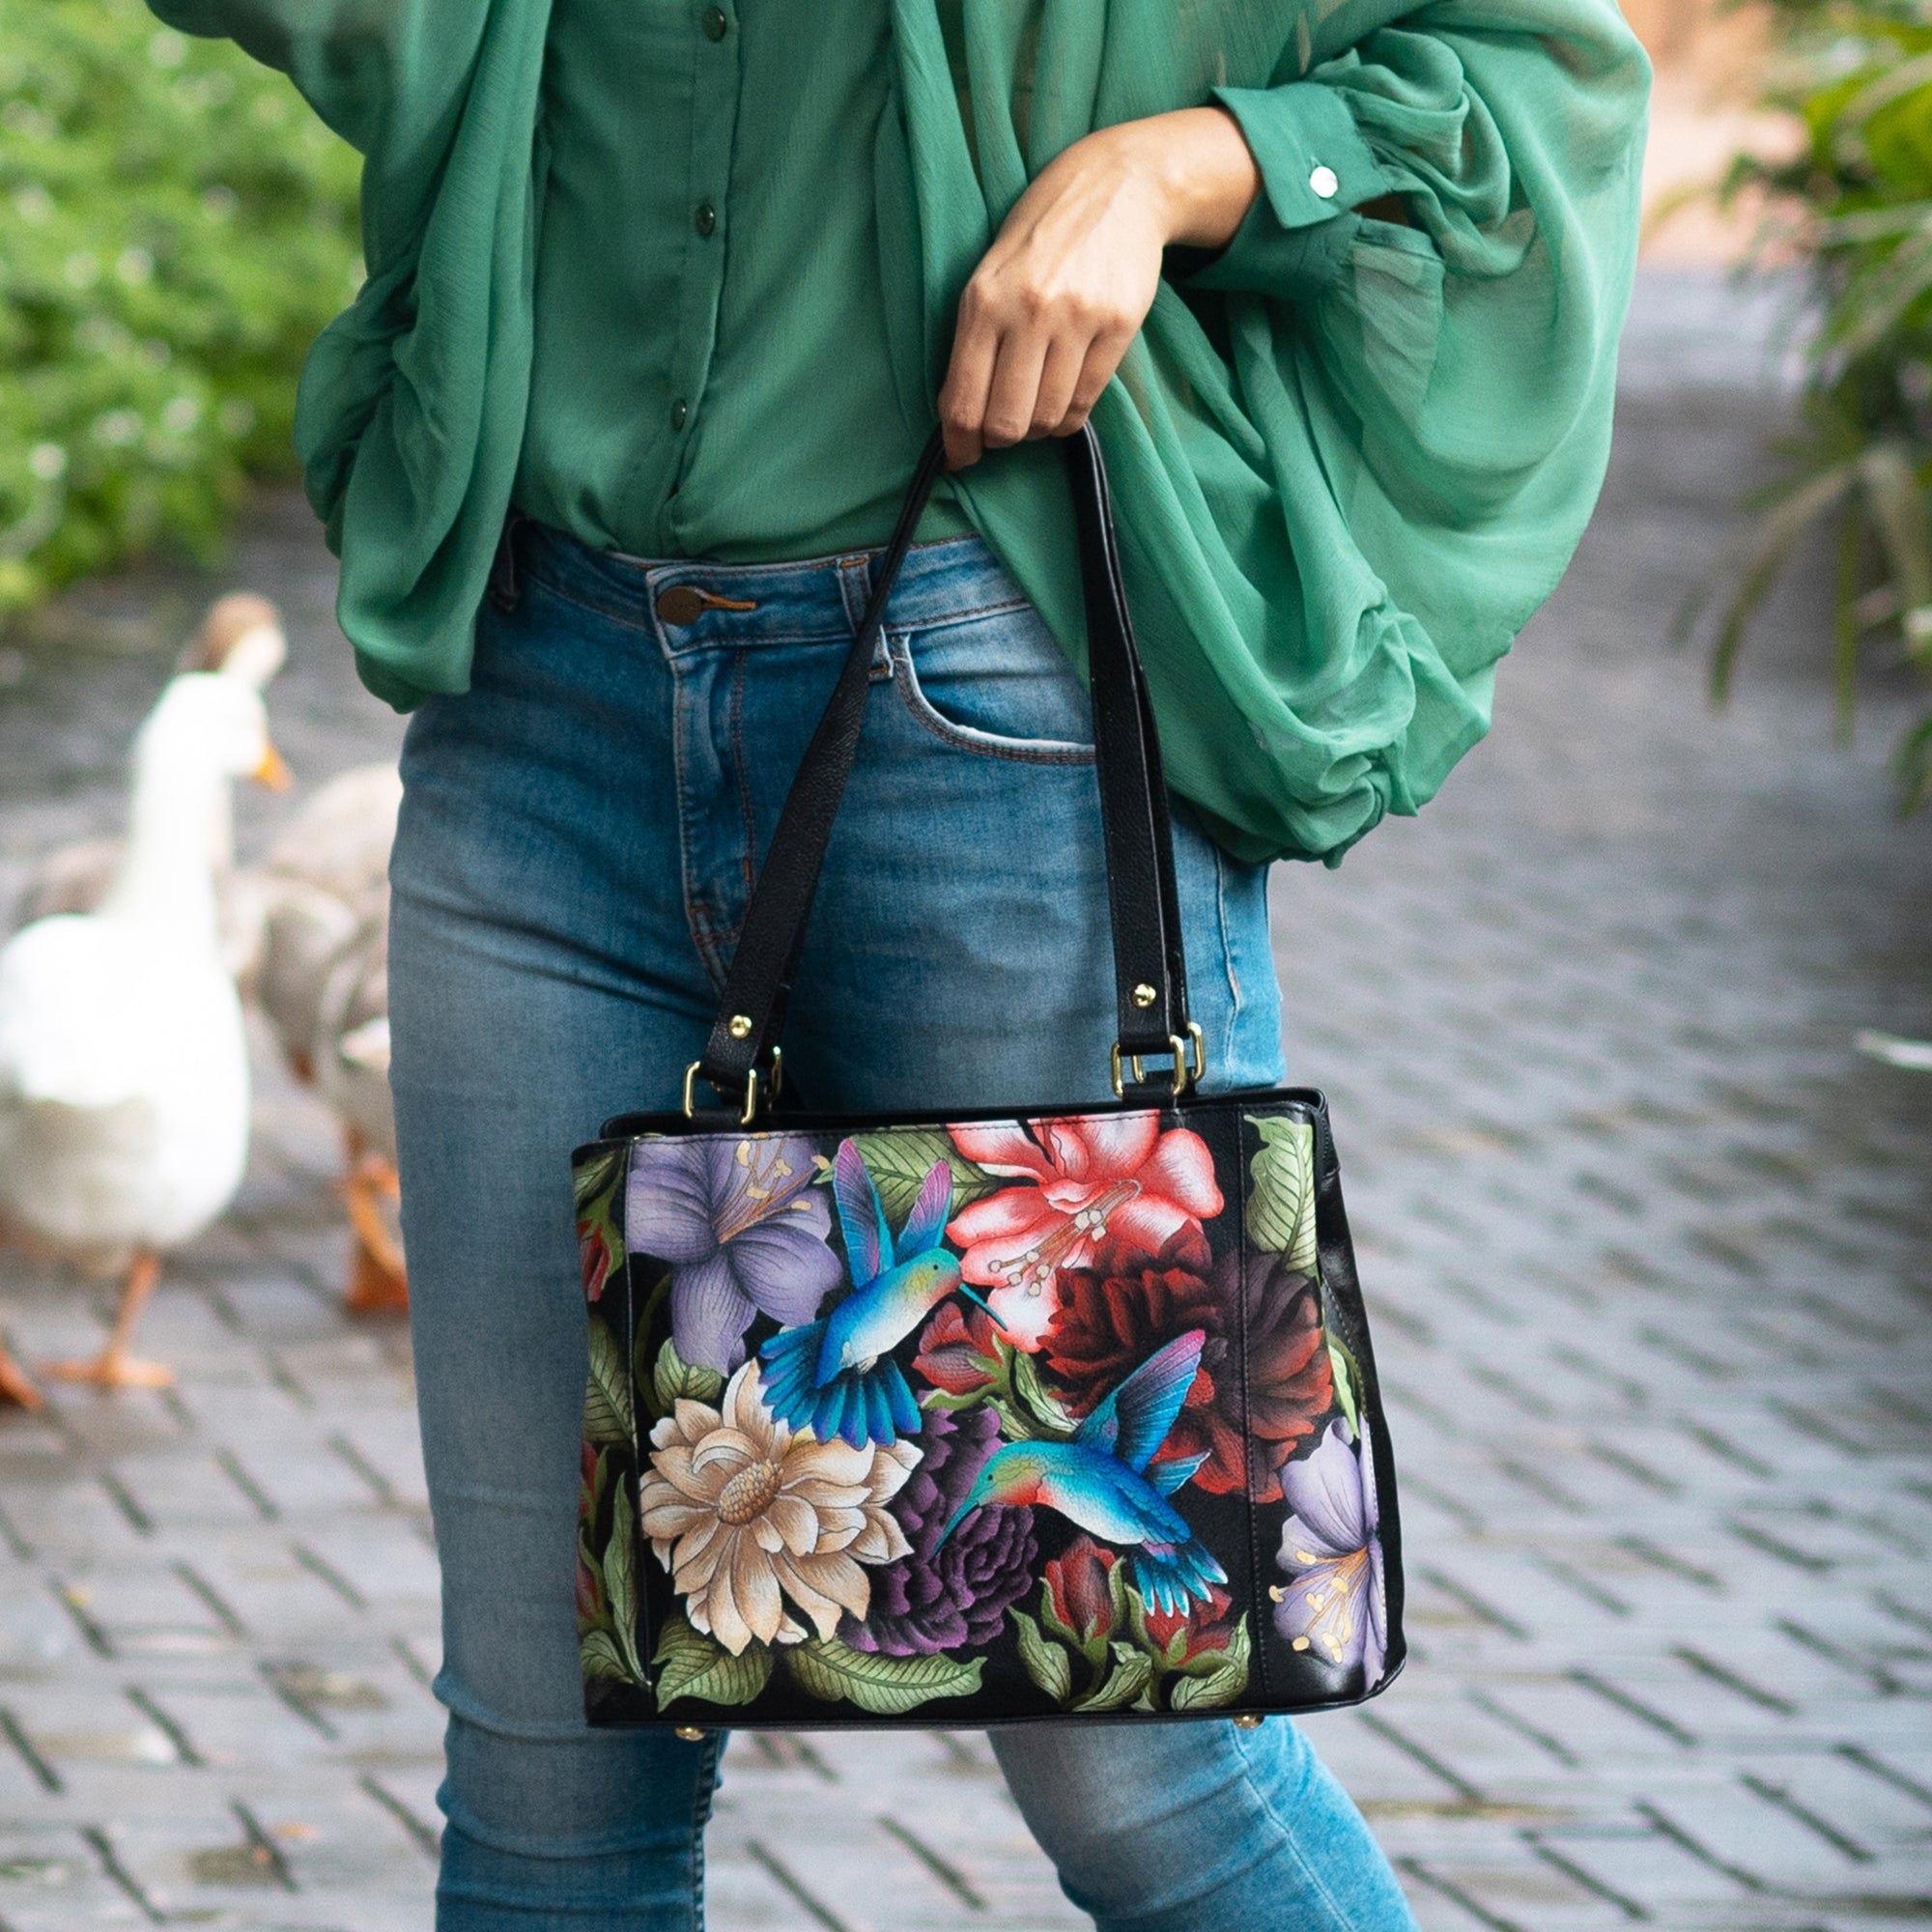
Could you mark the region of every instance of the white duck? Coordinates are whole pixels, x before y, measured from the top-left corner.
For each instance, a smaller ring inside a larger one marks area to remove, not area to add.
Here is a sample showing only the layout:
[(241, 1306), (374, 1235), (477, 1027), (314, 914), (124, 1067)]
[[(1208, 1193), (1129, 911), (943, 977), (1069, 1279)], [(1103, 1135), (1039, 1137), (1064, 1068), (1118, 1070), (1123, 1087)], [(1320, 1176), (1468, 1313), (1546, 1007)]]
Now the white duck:
[[(37, 1248), (125, 1279), (120, 1308), (105, 1346), (92, 1360), (48, 1364), (49, 1373), (104, 1386), (165, 1385), (171, 1371), (128, 1356), (132, 1325), (157, 1280), (162, 1254), (200, 1234), (228, 1207), (242, 1178), (248, 1143), (250, 1082), (242, 1009), (218, 944), (213, 848), (235, 776), (286, 786), (288, 775), (270, 744), (260, 694), (240, 678), (201, 673), (175, 677), (136, 735), (128, 839), (98, 911), (38, 919), (0, 949), (0, 1223)], [(11, 1360), (0, 1371), (0, 1391), (32, 1404), (39, 1394)]]
[[(216, 600), (180, 656), (179, 672), (218, 671), (262, 692), (287, 662), (287, 640), (276, 606), (254, 593), (237, 592)], [(21, 892), (14, 916), (18, 925), (58, 913), (90, 913), (98, 907), (113, 877), (124, 845), (121, 837), (106, 837), (74, 842), (55, 850), (32, 872)], [(250, 969), (260, 945), (262, 908), (247, 892), (233, 889), (234, 842), (232, 815), (224, 793), (211, 827), (211, 846), (225, 953), (236, 975)]]

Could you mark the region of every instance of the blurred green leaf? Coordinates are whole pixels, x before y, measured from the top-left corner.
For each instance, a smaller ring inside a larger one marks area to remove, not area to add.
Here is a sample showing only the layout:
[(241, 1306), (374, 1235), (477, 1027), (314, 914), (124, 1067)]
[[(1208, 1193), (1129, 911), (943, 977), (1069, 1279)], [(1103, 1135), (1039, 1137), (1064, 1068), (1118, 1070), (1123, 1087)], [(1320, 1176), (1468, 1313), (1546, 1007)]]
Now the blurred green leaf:
[(161, 26), (138, 0), (0, 0), (0, 612), (33, 603), (72, 579), (161, 544), (208, 554), (255, 473), (289, 472), (295, 380), (315, 333), (352, 298), (360, 278), (356, 156), (315, 119), (287, 79), (256, 65), (230, 43), (190, 39)]
[[(1799, 252), (1817, 327), (1809, 344), (1801, 435), (1786, 448), (1787, 474), (1757, 499), (1758, 523), (1680, 611), (1680, 633), (1709, 622), (1713, 694), (1721, 702), (1750, 624), (1808, 527), (1831, 523), (1837, 546), (1831, 666), (1839, 730), (1847, 733), (1862, 655), (1876, 644), (1932, 673), (1932, 15), (1921, 0), (1769, 0), (1774, 42), (1760, 104), (1795, 117), (1804, 138), (1788, 158), (1736, 156), (1718, 193), (1726, 203), (1748, 191), (1766, 196), (1762, 260)], [(1932, 709), (1894, 753), (1902, 809), (1917, 809), (1932, 790)]]

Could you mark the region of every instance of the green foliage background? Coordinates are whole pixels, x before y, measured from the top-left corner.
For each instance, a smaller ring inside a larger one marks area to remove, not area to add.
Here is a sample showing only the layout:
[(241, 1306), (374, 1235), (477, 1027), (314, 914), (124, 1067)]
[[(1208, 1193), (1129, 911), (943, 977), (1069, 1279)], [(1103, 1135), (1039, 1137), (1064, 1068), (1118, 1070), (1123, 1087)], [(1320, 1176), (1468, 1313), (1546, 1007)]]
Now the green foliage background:
[[(1775, 260), (1795, 251), (1804, 265), (1819, 326), (1811, 345), (1801, 433), (1788, 444), (1789, 471), (1756, 499), (1761, 515), (1730, 576), (1716, 627), (1715, 683), (1721, 696), (1750, 619), (1807, 526), (1825, 518), (1836, 526), (1834, 656), (1840, 723), (1848, 730), (1858, 665), (1868, 648), (1905, 659), (1932, 680), (1932, 11), (1923, 0), (1771, 0), (1775, 45), (1763, 102), (1799, 120), (1804, 139), (1791, 159), (1774, 163), (1747, 156), (1736, 160), (1722, 193), (1765, 190), (1770, 211), (1763, 235)], [(1896, 752), (1902, 803), (1908, 810), (1932, 797), (1932, 703)]]
[(166, 543), (206, 554), (241, 497), (247, 473), (288, 469), (295, 378), (315, 332), (351, 298), (361, 275), (356, 209), (357, 157), (316, 121), (290, 84), (227, 44), (193, 41), (161, 26), (138, 0), (0, 0), (0, 613), (34, 603), (71, 579)]

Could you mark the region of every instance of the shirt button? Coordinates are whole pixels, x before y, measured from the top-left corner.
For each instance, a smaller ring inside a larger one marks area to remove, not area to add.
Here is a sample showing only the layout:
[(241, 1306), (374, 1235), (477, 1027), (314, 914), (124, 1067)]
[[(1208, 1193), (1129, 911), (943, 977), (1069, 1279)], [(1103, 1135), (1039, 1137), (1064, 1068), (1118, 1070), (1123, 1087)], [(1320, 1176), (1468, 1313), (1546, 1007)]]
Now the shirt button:
[(675, 431), (684, 427), (689, 415), (688, 404), (683, 400), (678, 400), (672, 406), (669, 416), (670, 426)]
[(701, 25), (704, 35), (713, 42), (723, 41), (727, 31), (728, 21), (725, 14), (721, 7), (712, 6), (705, 9), (701, 16)]
[[(695, 224), (696, 232), (700, 237), (709, 237), (716, 227), (716, 212), (714, 206), (707, 201), (699, 204), (695, 212)], [(1332, 185), (1328, 192), (1333, 193)]]
[(1339, 180), (1334, 170), (1324, 164), (1317, 164), (1309, 175), (1309, 185), (1314, 194), (1324, 200), (1331, 199), (1338, 193)]

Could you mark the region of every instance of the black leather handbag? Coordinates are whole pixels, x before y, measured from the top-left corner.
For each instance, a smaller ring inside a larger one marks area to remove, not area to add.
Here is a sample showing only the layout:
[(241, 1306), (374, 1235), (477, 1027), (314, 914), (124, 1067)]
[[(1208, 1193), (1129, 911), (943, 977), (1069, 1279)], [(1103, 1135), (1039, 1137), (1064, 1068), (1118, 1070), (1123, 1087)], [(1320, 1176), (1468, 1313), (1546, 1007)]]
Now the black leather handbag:
[(1119, 1011), (1112, 1105), (961, 1117), (839, 1118), (783, 1111), (779, 1037), (822, 860), (860, 741), (874, 650), (895, 581), (943, 456), (936, 435), (922, 459), (859, 630), (777, 826), (703, 1056), (685, 1075), (683, 1112), (618, 1117), (573, 1162), (590, 1334), (577, 1580), (586, 1714), (595, 1725), (966, 1727), (1062, 1717), (1262, 1717), (1359, 1701), (1387, 1684), (1404, 1659), (1399, 1531), (1390, 1452), (1323, 1097), (1300, 1089), (1204, 1094), (1203, 1035), (1189, 1019), (1166, 793), (1151, 712), (1129, 623), (1099, 446), (1088, 429), (1064, 442), (1081, 549)]

